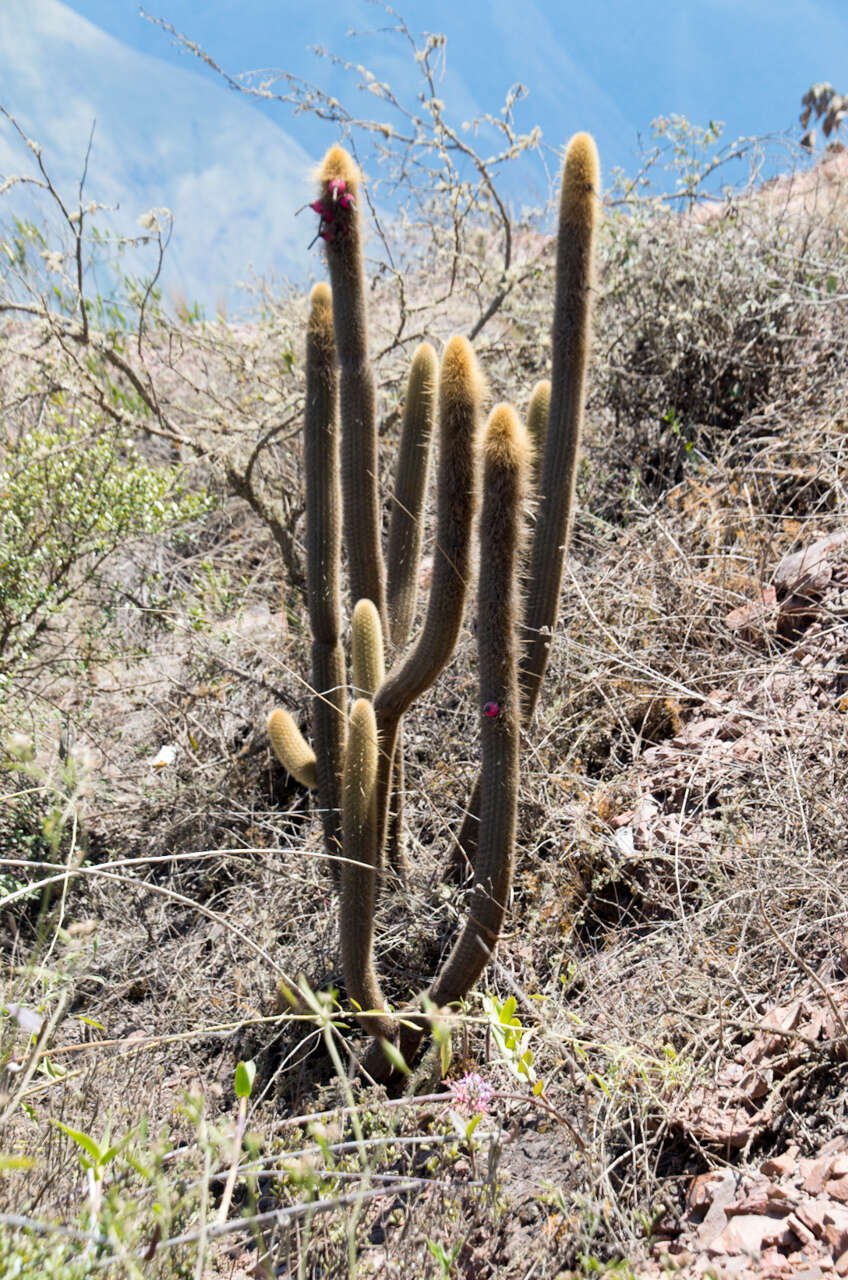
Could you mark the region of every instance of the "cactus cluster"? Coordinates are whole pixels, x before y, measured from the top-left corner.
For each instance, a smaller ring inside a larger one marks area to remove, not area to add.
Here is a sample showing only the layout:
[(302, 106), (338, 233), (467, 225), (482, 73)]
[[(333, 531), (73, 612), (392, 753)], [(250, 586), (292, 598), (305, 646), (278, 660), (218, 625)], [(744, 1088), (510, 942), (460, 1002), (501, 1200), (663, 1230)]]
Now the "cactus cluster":
[[(481, 771), (450, 858), (454, 876), (473, 874), (466, 924), (426, 995), (433, 1007), (461, 1002), (481, 975), (500, 935), (512, 884), (518, 792), (520, 730), (533, 718), (555, 625), (573, 497), (583, 407), (599, 177), (596, 149), (590, 135), (578, 134), (567, 150), (560, 209), (551, 383), (540, 383), (532, 394), (526, 430), (511, 405), (496, 405), (481, 436), (480, 423), (484, 388), (472, 347), (461, 335), (448, 341), (440, 365), (426, 342), (416, 351), (409, 374), (386, 562), (381, 546), (375, 385), (368, 350), (358, 169), (343, 148), (333, 146), (322, 163), (316, 202), (332, 287), (317, 284), (310, 297), (305, 424), (307, 595), (312, 630), (313, 750), (286, 711), (274, 710), (268, 721), (269, 741), (296, 780), (317, 791), (326, 844), (340, 892), (340, 934), (345, 988), (363, 1029), (376, 1039), (365, 1065), (376, 1078), (388, 1079), (398, 1054), (384, 1051), (389, 1042), (410, 1061), (428, 1028), (420, 999), (399, 1017), (390, 1013), (376, 973), (373, 951), (375, 901), (385, 863), (405, 871), (399, 837), (402, 788), (402, 719), (450, 661), (461, 630), (472, 569), (472, 531), (481, 492), (477, 610)], [(439, 442), (436, 545), (429, 601), (420, 634), (408, 644), (416, 605), (423, 511), (431, 444), (437, 417)], [(352, 613), (350, 714), (341, 632), (341, 540), (348, 562)], [(523, 541), (533, 527), (525, 592), (520, 591)], [(535, 521), (528, 515), (526, 495), (534, 499)], [(384, 646), (395, 661), (385, 673)]]

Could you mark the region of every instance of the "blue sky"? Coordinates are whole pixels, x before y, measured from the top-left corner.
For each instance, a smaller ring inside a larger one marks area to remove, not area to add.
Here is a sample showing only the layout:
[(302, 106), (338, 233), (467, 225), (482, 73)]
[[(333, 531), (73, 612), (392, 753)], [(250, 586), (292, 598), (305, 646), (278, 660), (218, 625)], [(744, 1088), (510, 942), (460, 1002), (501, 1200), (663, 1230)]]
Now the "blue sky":
[[(726, 121), (728, 135), (761, 134), (789, 127), (797, 117), (799, 97), (814, 80), (831, 80), (839, 88), (848, 75), (848, 3), (844, 0), (597, 0), (592, 6), (570, 0), (436, 0), (395, 5), (412, 29), (444, 32), (448, 38), (448, 84), (457, 107), (497, 108), (505, 87), (519, 79), (532, 90), (526, 117), (541, 124), (549, 141), (556, 144), (580, 124), (557, 121), (557, 103), (583, 97), (592, 120), (583, 123), (599, 132), (598, 122), (621, 129), (621, 159), (634, 152), (637, 132), (647, 132), (652, 117), (678, 112), (703, 125), (711, 118)], [(329, 83), (329, 69), (309, 56), (307, 46), (319, 44), (383, 70), (409, 71), (395, 41), (372, 33), (353, 40), (346, 35), (350, 29), (374, 33), (390, 24), (382, 9), (363, 0), (305, 3), (299, 0), (146, 0), (145, 7), (203, 45), (229, 71), (278, 66)], [(185, 55), (172, 48), (163, 33), (138, 17), (138, 0), (68, 0), (70, 7), (141, 51), (185, 65)], [(266, 108), (281, 125), (291, 128), (280, 109)]]
[[(176, 213), (177, 227), (167, 269), (185, 292), (211, 305), (249, 270), (293, 274), (304, 261), (304, 229), (293, 214), (309, 193), (308, 168), (336, 137), (331, 126), (277, 104), (249, 101), (231, 92), (197, 59), (176, 48), (164, 32), (140, 17), (137, 0), (0, 0), (5, 27), (0, 48), (0, 98), (45, 146), (45, 155), (66, 187), (78, 176), (92, 119), (98, 119), (90, 173), (96, 196), (117, 207), (114, 216), (127, 234), (145, 209), (166, 204)], [(813, 81), (831, 80), (839, 91), (848, 89), (848, 0), (597, 0), (592, 7), (569, 0), (409, 0), (396, 0), (410, 28), (447, 34), (446, 72), (439, 91), (456, 123), (485, 111), (497, 112), (509, 85), (521, 80), (531, 96), (519, 109), (519, 126), (541, 125), (546, 143), (558, 149), (575, 130), (588, 128), (598, 140), (603, 170), (635, 170), (640, 136), (647, 140), (653, 117), (681, 112), (698, 125), (722, 119), (726, 139), (792, 129), (802, 95)], [(364, 0), (146, 0), (151, 12), (169, 20), (231, 73), (277, 67), (311, 80), (347, 102), (357, 95), (342, 71), (309, 52), (309, 45), (321, 44), (409, 93), (415, 87), (415, 67), (382, 8)], [(539, 180), (517, 169), (510, 194), (515, 203), (536, 203), (544, 193)], [(0, 127), (0, 175), (15, 171), (14, 139)], [(360, 109), (382, 119), (386, 109), (368, 96)], [(315, 252), (309, 269), (320, 270)]]

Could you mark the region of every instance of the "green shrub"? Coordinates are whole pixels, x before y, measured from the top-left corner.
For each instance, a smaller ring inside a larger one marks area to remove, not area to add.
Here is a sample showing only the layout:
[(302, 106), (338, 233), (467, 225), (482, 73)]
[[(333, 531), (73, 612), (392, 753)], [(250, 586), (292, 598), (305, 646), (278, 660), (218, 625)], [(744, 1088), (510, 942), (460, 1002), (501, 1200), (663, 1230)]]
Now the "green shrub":
[(85, 586), (98, 581), (107, 558), (131, 539), (163, 533), (199, 515), (209, 504), (208, 496), (184, 491), (176, 468), (148, 466), (131, 442), (92, 422), (71, 419), (56, 407), (49, 426), (0, 439), (0, 656), (4, 669), (0, 683), (27, 658), (41, 633)]

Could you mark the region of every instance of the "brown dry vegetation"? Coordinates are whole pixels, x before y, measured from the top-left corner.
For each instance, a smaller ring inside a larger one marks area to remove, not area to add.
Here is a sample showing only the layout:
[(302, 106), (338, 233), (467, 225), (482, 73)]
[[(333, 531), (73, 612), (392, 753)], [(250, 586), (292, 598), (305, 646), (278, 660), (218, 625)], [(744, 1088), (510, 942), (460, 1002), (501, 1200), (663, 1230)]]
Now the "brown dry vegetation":
[[(712, 1169), (751, 1170), (792, 1142), (808, 1157), (848, 1126), (844, 1067), (848, 989), (845, 815), (848, 811), (848, 546), (835, 542), (814, 566), (778, 568), (788, 555), (847, 528), (848, 182), (822, 166), (806, 176), (803, 200), (790, 182), (731, 197), (709, 218), (611, 206), (602, 235), (590, 399), (575, 531), (545, 691), (523, 745), (518, 874), (506, 931), (479, 993), (455, 1023), (450, 1078), (478, 1071), (496, 1094), (470, 1138), (458, 1133), (433, 1055), (402, 1097), (389, 1100), (360, 1077), (356, 1023), (343, 1015), (336, 904), (308, 796), (272, 759), (262, 725), (275, 702), (306, 716), (309, 641), (301, 592), (299, 427), (303, 300), (266, 298), (261, 321), (241, 327), (153, 321), (139, 345), (79, 340), (79, 318), (19, 311), (0, 328), (0, 382), (8, 449), (51, 410), (133, 436), (151, 467), (177, 461), (216, 501), (189, 524), (123, 543), (19, 655), (3, 689), (0, 940), (4, 1001), (45, 1019), (40, 1037), (4, 1010), (0, 1053), (0, 1254), (23, 1275), (533, 1277), (669, 1266), (741, 1265), (680, 1233), (691, 1178)], [(462, 914), (461, 896), (440, 881), (477, 762), (473, 617), (449, 669), (407, 720), (405, 818), (412, 875), (408, 893), (389, 892), (378, 907), (378, 963), (389, 999), (400, 1003), (432, 976)], [(480, 232), (434, 306), (432, 274), (383, 279), (372, 295), (384, 465), (391, 466), (407, 352), (422, 334), (437, 341), (486, 312), (486, 237)], [(532, 383), (547, 372), (551, 279), (550, 242), (528, 233), (515, 250), (522, 270), (476, 341), (491, 397), (526, 407)], [(235, 1065), (256, 1062), (227, 1234), (214, 1233), (236, 1129)], [(499, 1047), (483, 995), (514, 1001), (542, 1095)], [(789, 1231), (768, 1264), (776, 1276), (837, 1250), (821, 1233), (806, 1242)], [(98, 1174), (81, 1168), (84, 1146), (56, 1124), (122, 1147)], [(176, 748), (172, 763), (153, 764), (163, 745)]]

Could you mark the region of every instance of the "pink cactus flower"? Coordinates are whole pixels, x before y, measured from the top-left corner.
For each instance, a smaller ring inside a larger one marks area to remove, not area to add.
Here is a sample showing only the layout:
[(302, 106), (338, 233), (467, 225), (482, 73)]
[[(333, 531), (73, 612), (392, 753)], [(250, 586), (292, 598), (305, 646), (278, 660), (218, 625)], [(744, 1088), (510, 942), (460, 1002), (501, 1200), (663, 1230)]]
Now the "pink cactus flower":
[(484, 714), (487, 718), (493, 718), (498, 716), (500, 712), (500, 708), (498, 703), (494, 701), (489, 701), (485, 703), (483, 710)]

